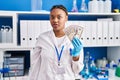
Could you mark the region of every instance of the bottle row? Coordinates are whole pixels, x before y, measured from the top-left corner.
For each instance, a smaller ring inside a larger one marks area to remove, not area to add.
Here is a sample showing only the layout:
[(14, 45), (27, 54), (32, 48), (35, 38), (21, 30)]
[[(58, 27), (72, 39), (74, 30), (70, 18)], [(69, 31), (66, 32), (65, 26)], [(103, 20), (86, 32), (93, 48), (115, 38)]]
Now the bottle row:
[(93, 13), (111, 13), (112, 7), (112, 1), (110, 0), (104, 0), (106, 1), (100, 0), (91, 0), (93, 1), (89, 1), (88, 6), (88, 12)]
[(96, 13), (111, 13), (112, 9), (112, 1), (110, 0), (91, 0), (88, 2), (88, 6), (87, 8), (87, 4), (85, 0), (82, 0), (81, 3), (80, 10), (78, 9), (76, 0), (73, 0), (73, 6), (71, 11), (74, 12), (79, 12), (77, 11), (83, 12)]
[(2, 25), (2, 27), (0, 29), (0, 43), (12, 43), (13, 41), (13, 31), (11, 27), (10, 26)]

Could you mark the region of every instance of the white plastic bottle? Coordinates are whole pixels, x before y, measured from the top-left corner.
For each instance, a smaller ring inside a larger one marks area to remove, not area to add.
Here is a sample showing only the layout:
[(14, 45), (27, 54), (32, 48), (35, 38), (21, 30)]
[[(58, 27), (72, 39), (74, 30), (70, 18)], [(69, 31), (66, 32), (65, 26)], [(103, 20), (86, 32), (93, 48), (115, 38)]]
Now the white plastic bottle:
[(11, 28), (9, 29), (10, 39), (10, 43), (13, 43), (13, 29)]
[(118, 65), (114, 64), (110, 67), (109, 72), (109, 78), (114, 80), (115, 74), (115, 73), (117, 66)]
[(2, 27), (1, 31), (1, 35), (2, 39), (1, 41), (2, 43), (6, 43), (6, 31), (7, 33), (6, 29), (3, 29)]
[(0, 27), (0, 44), (2, 41), (2, 32)]
[(99, 5), (98, 3), (99, 7), (99, 13), (103, 13), (104, 11), (104, 1), (103, 0), (99, 0)]
[(42, 0), (31, 0), (31, 10), (34, 11), (38, 11), (42, 10)]
[(91, 13), (92, 11), (92, 0), (88, 2), (88, 12)]
[(6, 41), (7, 39), (7, 43), (12, 43), (13, 41), (13, 32), (12, 27), (11, 29), (9, 25), (9, 31), (8, 29), (7, 33), (6, 37), (7, 35), (6, 39), (7, 37)]
[(98, 13), (99, 12), (99, 8), (97, 7), (99, 7), (98, 2), (98, 0), (91, 0), (93, 1), (89, 1), (88, 6), (88, 11), (91, 13)]
[(112, 66), (116, 64), (113, 59), (110, 63), (110, 68), (114, 67)]
[(111, 13), (112, 5), (112, 4), (111, 0), (105, 0), (104, 5), (104, 12), (107, 13)]

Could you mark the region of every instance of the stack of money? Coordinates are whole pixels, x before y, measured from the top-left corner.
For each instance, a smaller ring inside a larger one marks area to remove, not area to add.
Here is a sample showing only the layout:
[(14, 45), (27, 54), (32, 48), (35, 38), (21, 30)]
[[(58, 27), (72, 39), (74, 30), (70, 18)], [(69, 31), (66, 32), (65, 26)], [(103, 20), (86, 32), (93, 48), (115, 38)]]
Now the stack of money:
[(70, 40), (72, 40), (74, 36), (77, 36), (79, 39), (81, 36), (83, 31), (83, 27), (82, 27), (78, 25), (71, 25), (67, 27), (66, 27), (64, 31), (66, 35), (67, 35)]

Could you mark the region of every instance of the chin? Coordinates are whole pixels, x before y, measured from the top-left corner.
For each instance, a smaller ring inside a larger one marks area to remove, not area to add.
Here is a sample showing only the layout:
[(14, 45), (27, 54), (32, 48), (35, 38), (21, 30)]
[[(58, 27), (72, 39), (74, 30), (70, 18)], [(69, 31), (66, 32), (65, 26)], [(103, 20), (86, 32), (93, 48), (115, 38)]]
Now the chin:
[(52, 29), (55, 31), (60, 31), (60, 29)]
[(55, 31), (59, 31), (59, 29), (52, 29)]

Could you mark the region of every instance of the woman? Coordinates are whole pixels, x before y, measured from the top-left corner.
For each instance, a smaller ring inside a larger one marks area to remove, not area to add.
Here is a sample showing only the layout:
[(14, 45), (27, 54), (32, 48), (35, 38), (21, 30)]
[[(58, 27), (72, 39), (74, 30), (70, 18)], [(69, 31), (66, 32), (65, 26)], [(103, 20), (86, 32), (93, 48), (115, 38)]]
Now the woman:
[(83, 49), (82, 45), (80, 41), (77, 37), (74, 37), (72, 41), (71, 42), (67, 36), (64, 32), (65, 24), (67, 22), (68, 18), (68, 14), (66, 8), (62, 5), (56, 5), (52, 7), (50, 13), (50, 22), (52, 26), (53, 30), (43, 33), (40, 35), (36, 44), (33, 55), (31, 61), (32, 62), (29, 76), (29, 80), (75, 80), (75, 74), (79, 74), (79, 73), (83, 68)]

